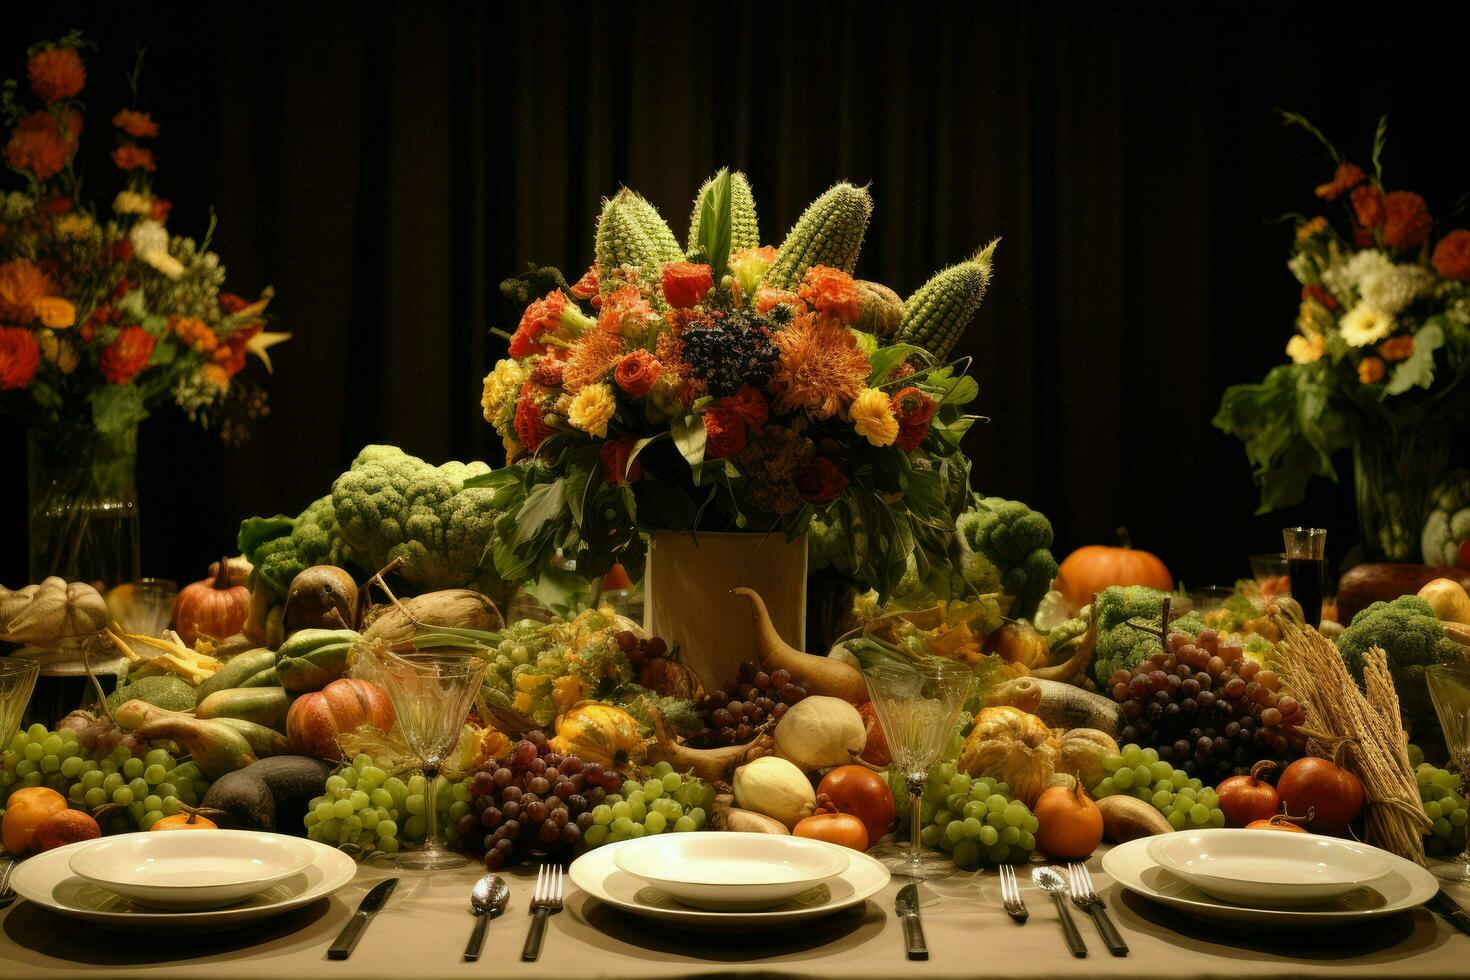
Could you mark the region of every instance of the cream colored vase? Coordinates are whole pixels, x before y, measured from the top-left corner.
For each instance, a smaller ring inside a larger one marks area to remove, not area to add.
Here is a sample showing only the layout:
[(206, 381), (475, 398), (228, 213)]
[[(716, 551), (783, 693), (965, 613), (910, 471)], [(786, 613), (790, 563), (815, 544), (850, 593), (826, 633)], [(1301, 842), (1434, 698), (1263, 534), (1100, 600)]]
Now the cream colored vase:
[(645, 580), (645, 629), (681, 649), (682, 660), (696, 672), (706, 690), (712, 690), (736, 675), (741, 661), (757, 659), (751, 603), (730, 591), (741, 586), (753, 589), (763, 597), (779, 635), (797, 649), (803, 649), (806, 613), (807, 543), (805, 536), (789, 543), (781, 533), (691, 533), (658, 531), (650, 539)]

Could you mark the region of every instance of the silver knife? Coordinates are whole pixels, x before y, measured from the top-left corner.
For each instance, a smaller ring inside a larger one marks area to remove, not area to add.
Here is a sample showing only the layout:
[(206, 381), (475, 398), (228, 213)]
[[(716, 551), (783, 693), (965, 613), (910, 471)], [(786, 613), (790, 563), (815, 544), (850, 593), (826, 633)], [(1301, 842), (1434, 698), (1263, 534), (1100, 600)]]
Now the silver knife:
[(373, 887), (363, 899), (354, 915), (329, 948), (327, 954), (329, 959), (340, 960), (348, 958), (354, 949), (371, 917), (382, 908), (393, 891), (399, 879), (395, 877), (383, 880)]
[(908, 958), (912, 960), (928, 960), (928, 952), (920, 918), (918, 888), (916, 882), (905, 886), (899, 891), (896, 901), (896, 910), (902, 919)]
[(1426, 904), (1466, 934), (1470, 934), (1470, 914), (1460, 907), (1446, 891), (1441, 887), (1437, 894)]

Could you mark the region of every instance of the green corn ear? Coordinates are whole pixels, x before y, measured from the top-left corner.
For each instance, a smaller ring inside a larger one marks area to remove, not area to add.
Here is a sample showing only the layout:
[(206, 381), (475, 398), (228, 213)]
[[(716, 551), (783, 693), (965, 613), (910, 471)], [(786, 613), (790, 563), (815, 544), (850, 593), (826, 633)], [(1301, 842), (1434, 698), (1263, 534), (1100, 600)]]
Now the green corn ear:
[(826, 265), (850, 273), (856, 265), (866, 226), (872, 211), (872, 202), (867, 189), (840, 182), (827, 191), (809, 206), (789, 232), (764, 280), (765, 284), (780, 289), (794, 289), (812, 265)]
[(938, 272), (905, 302), (905, 316), (896, 338), (898, 342), (911, 344), (926, 349), (940, 362), (946, 359), (982, 301), (992, 274), (992, 256), (1000, 239), (996, 239), (969, 260)]
[(644, 270), (645, 275), (656, 279), (662, 263), (682, 260), (684, 256), (673, 233), (650, 203), (634, 192), (625, 188), (606, 202), (598, 222), (595, 244), (596, 258), (603, 281), (610, 281), (612, 270), (621, 265), (636, 265)]
[[(733, 171), (730, 180), (731, 253), (760, 246), (758, 219), (752, 189), (746, 176), (738, 171)], [(688, 249), (692, 254), (698, 246), (701, 215), (705, 198), (723, 170), (704, 182), (695, 198), (688, 239)]]

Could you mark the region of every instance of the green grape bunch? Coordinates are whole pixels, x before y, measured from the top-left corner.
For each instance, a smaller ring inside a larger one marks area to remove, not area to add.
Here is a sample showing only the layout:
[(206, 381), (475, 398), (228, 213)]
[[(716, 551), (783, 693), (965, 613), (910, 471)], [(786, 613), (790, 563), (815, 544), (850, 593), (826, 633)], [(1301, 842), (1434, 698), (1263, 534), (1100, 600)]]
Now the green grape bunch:
[(1039, 821), (1023, 803), (1013, 797), (1007, 784), (988, 777), (974, 778), (958, 770), (953, 762), (947, 762), (933, 768), (926, 783), (920, 809), (920, 841), (923, 846), (939, 849), (951, 855), (957, 870), (974, 871), (982, 864), (1024, 863), (1035, 848)]
[(1149, 803), (1163, 814), (1175, 831), (1225, 826), (1226, 820), (1215, 791), (1198, 779), (1160, 759), (1157, 749), (1130, 743), (1122, 748), (1121, 753), (1103, 758), (1104, 777), (1089, 790), (1094, 798), (1128, 794)]
[[(327, 778), (323, 795), (311, 800), (303, 822), (309, 839), (359, 853), (396, 853), (403, 845), (423, 841), (427, 831), (426, 799), (429, 785), (425, 776), (417, 773), (405, 779), (393, 774), (391, 761), (358, 754), (351, 763)], [(464, 781), (451, 782), (441, 775), (437, 777), (437, 804), (439, 829), (450, 848), (460, 843), (456, 824), (469, 810), (469, 788)]]
[(1431, 831), (1426, 835), (1425, 848), (1427, 854), (1434, 857), (1453, 857), (1466, 851), (1467, 801), (1462, 776), (1420, 760), (1416, 766), (1415, 774), (1421, 801), (1425, 814), (1432, 822)]
[(669, 832), (687, 833), (706, 829), (715, 794), (714, 788), (703, 780), (676, 772), (668, 762), (660, 762), (650, 770), (647, 780), (626, 780), (618, 793), (609, 794), (591, 810), (590, 825), (581, 833), (585, 848), (590, 849), (606, 844)]

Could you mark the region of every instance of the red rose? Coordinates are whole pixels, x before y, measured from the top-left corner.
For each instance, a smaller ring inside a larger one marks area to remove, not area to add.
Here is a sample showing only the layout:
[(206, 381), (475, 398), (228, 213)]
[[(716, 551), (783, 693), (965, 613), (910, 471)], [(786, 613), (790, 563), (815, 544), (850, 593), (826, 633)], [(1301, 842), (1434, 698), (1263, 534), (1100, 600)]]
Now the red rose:
[(1433, 224), (1426, 202), (1421, 195), (1408, 191), (1394, 191), (1383, 196), (1384, 227), (1383, 238), (1386, 245), (1396, 249), (1417, 248), (1427, 243)]
[(1351, 199), (1356, 215), (1357, 224), (1365, 228), (1375, 228), (1384, 222), (1384, 195), (1377, 186), (1370, 184), (1362, 184), (1352, 191)]
[(575, 299), (588, 300), (598, 295), (600, 287), (599, 275), (597, 266), (594, 262), (584, 274), (570, 289), (571, 294)]
[(838, 465), (826, 456), (819, 456), (796, 474), (794, 481), (797, 491), (804, 501), (814, 504), (826, 504), (840, 497), (846, 491), (849, 481)]
[(36, 374), (40, 359), (40, 349), (30, 330), (18, 327), (0, 327), (0, 390), (16, 390), (28, 386)]
[(629, 465), (629, 459), (637, 442), (632, 436), (604, 442), (599, 453), (605, 482), (611, 485), (626, 486), (639, 480), (641, 476), (641, 462), (635, 458)]
[(624, 355), (616, 364), (614, 370), (614, 379), (619, 388), (636, 398), (646, 397), (661, 373), (662, 367), (658, 360), (647, 350), (641, 348)]
[(714, 408), (706, 411), (703, 416), (707, 436), (705, 455), (706, 459), (717, 459), (726, 458), (740, 451), (746, 444), (746, 435), (745, 424), (737, 413), (728, 409)]
[(665, 300), (672, 306), (679, 308), (687, 308), (697, 305), (713, 287), (712, 268), (705, 264), (685, 262), (675, 262), (663, 265), (662, 281)]
[(901, 426), (928, 424), (939, 405), (935, 400), (916, 387), (908, 386), (898, 391), (891, 399), (891, 407)]
[(541, 442), (552, 433), (551, 427), (546, 423), (541, 410), (532, 392), (531, 386), (528, 384), (522, 387), (522, 392), (516, 406), (514, 425), (517, 438), (527, 453), (534, 455)]
[(72, 203), (70, 199), (64, 196), (57, 196), (47, 200), (41, 205), (40, 210), (44, 213), (50, 215), (59, 215), (68, 213), (71, 209)]
[(1470, 280), (1470, 231), (1463, 229), (1456, 229), (1444, 236), (1433, 251), (1432, 263), (1440, 275), (1446, 279), (1463, 280)]
[(151, 205), (150, 212), (150, 218), (161, 223), (165, 222), (171, 212), (173, 206), (171, 202), (165, 199), (159, 198), (154, 198)]
[(926, 421), (915, 425), (900, 425), (898, 434), (895, 439), (894, 445), (905, 453), (911, 452), (921, 444), (927, 435), (931, 424)]
[[(509, 345), (509, 353), (514, 358), (520, 358), (535, 353), (546, 353), (547, 345), (539, 342), (544, 334), (551, 332), (559, 325), (568, 298), (560, 289), (554, 289), (541, 299), (533, 301), (526, 309)], [(523, 442), (529, 452), (534, 452), (533, 448)]]
[(113, 256), (119, 263), (126, 263), (132, 260), (133, 254), (133, 248), (130, 239), (122, 238), (112, 244), (110, 248)]
[(760, 391), (746, 384), (737, 393), (721, 398), (717, 404), (720, 408), (735, 412), (748, 426), (759, 427), (766, 423), (769, 416), (769, 408), (765, 397)]
[(110, 383), (125, 384), (146, 367), (156, 344), (156, 338), (139, 325), (124, 327), (103, 352), (100, 362), (101, 373)]

